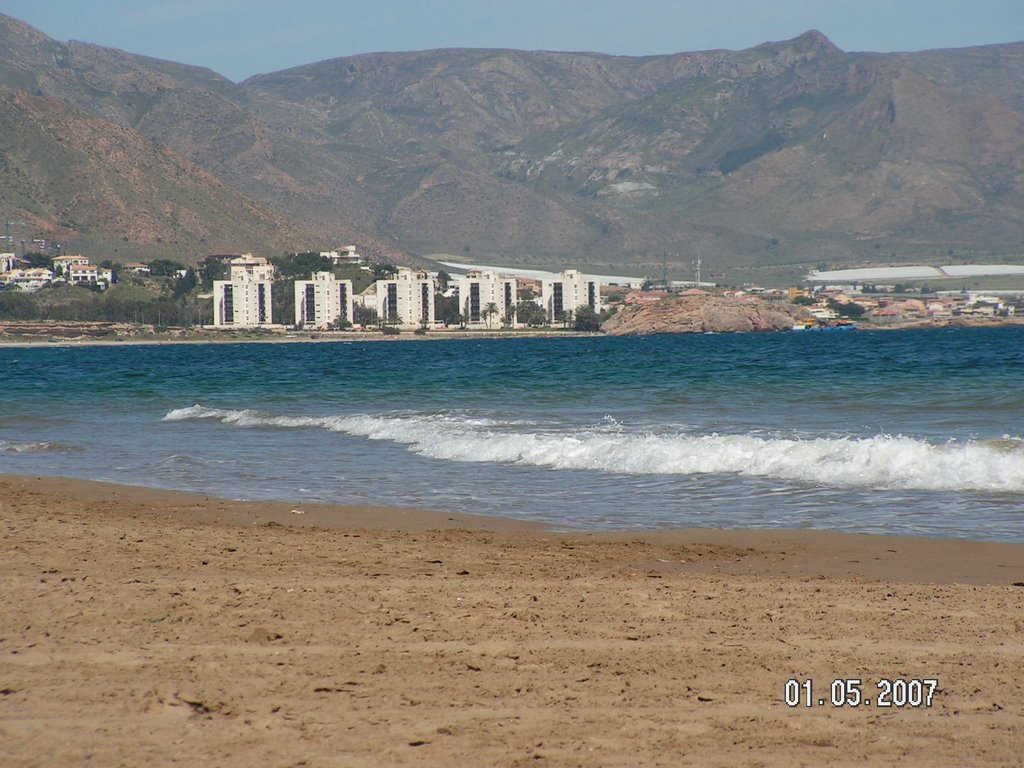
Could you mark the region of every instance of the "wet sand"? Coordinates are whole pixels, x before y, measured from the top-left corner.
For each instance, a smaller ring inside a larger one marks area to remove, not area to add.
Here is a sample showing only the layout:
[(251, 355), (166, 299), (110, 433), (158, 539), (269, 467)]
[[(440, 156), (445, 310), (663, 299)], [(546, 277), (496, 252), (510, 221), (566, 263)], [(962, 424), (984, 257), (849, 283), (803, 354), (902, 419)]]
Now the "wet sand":
[[(1024, 545), (790, 531), (689, 530), (638, 534), (558, 534), (527, 523), (417, 510), (251, 503), (78, 481), (0, 476), (3, 557), (0, 574), (0, 741), (5, 766), (151, 765), (286, 766), (427, 765), (667, 766), (900, 765), (1020, 765), (1024, 715)], [(892, 679), (897, 700), (926, 678), (939, 681), (930, 705), (878, 707), (879, 681)], [(832, 681), (856, 677), (871, 705), (832, 706)], [(786, 680), (813, 682), (812, 706), (786, 706)]]

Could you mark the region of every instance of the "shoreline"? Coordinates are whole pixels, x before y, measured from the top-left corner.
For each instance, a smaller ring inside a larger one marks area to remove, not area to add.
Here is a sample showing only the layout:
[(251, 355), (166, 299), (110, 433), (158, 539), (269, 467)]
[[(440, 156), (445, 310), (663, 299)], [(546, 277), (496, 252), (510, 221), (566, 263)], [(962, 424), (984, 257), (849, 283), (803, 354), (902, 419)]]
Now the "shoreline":
[(459, 339), (503, 339), (596, 337), (604, 334), (557, 329), (542, 331), (522, 330), (497, 331), (433, 330), (425, 334), (417, 334), (412, 331), (403, 331), (397, 335), (385, 335), (375, 331), (355, 332), (295, 332), (247, 335), (242, 337), (229, 337), (227, 331), (218, 339), (218, 332), (204, 332), (202, 337), (170, 335), (158, 338), (142, 338), (120, 337), (114, 339), (82, 337), (57, 338), (54, 342), (44, 335), (33, 336), (33, 340), (14, 339), (0, 335), (0, 347), (27, 348), (57, 346), (118, 346), (159, 346), (209, 344), (258, 344), (390, 342), (401, 341), (439, 341)]
[[(779, 767), (800, 764), (933, 766), (936, 754), (955, 765), (1007, 765), (1019, 763), (1021, 636), (1024, 624), (1024, 545), (790, 532), (676, 531), (647, 534), (564, 534), (507, 521), (378, 507), (295, 509), (284, 503), (252, 503), (83, 481), (0, 476), (0, 525), (4, 527), (5, 555), (0, 575), (0, 729), (7, 766), (216, 764), (228, 768), (265, 764), (580, 766), (714, 765)], [(833, 680), (853, 680), (869, 704), (832, 704)], [(910, 704), (909, 693), (934, 679), (934, 698)], [(785, 697), (813, 686), (812, 706)], [(884, 707), (885, 685), (903, 697)]]
[[(54, 476), (0, 475), (0, 493), (25, 495), (57, 504), (70, 501), (96, 509), (105, 504), (115, 515), (139, 508), (182, 523), (237, 527), (257, 526), (332, 531), (479, 531), (542, 540), (584, 540), (612, 545), (633, 542), (665, 547), (681, 546), (726, 547), (744, 553), (731, 560), (740, 567), (721, 563), (718, 570), (776, 577), (836, 577), (941, 583), (1024, 585), (1024, 543), (888, 534), (873, 534), (814, 529), (770, 528), (677, 528), (622, 530), (559, 530), (539, 521), (387, 505), (307, 503), (278, 500), (232, 500), (201, 493)], [(680, 571), (700, 570), (701, 563), (694, 561)]]
[[(397, 335), (385, 335), (376, 331), (286, 331), (248, 334), (240, 331), (198, 331), (199, 336), (182, 336), (178, 334), (155, 335), (144, 338), (121, 336), (114, 339), (83, 336), (67, 337), (54, 337), (49, 332), (25, 338), (27, 334), (8, 335), (0, 332), (0, 347), (21, 348), (56, 346), (157, 346), (199, 344), (228, 344), (343, 343), (412, 341), (437, 341), (459, 339), (581, 338), (603, 337), (609, 335), (601, 332), (587, 332), (555, 328), (546, 330), (520, 329), (469, 330), (463, 329), (450, 330), (433, 329), (422, 335), (410, 330), (402, 331)], [(1024, 318), (957, 318), (953, 320), (930, 321), (914, 320), (873, 324), (857, 323), (856, 331), (883, 332), (908, 330), (1024, 327)], [(67, 323), (56, 321), (49, 323), (54, 330), (68, 327)], [(229, 337), (233, 333), (243, 333), (243, 337)], [(761, 332), (786, 334), (790, 331)], [(90, 324), (83, 322), (73, 324), (85, 326)], [(5, 323), (0, 320), (0, 330)], [(104, 322), (95, 325), (110, 325)]]

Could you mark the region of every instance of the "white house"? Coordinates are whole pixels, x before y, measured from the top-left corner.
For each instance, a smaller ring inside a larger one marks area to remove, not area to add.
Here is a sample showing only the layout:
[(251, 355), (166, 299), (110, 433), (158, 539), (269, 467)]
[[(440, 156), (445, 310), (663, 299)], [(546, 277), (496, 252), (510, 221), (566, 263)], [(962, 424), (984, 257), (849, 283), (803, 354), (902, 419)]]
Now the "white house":
[(357, 251), (357, 247), (353, 245), (347, 245), (334, 250), (319, 253), (321, 257), (329, 258), (334, 264), (364, 264), (364, 259)]
[(1013, 305), (1006, 302), (998, 296), (971, 294), (961, 309), (960, 314), (965, 315), (980, 315), (984, 316), (1015, 315), (1015, 309)]
[[(463, 277), (456, 280), (456, 289), (458, 294), (459, 310), (466, 324), (472, 326), (499, 324), (511, 322), (510, 311), (514, 312), (517, 301), (517, 282), (515, 278), (500, 276), (496, 273), (471, 270)], [(488, 305), (493, 305), (495, 311), (492, 317), (487, 312)]]
[(100, 268), (95, 265), (87, 264), (71, 264), (65, 267), (64, 274), (70, 284), (75, 285), (87, 285), (99, 283), (100, 278)]
[(54, 271), (59, 274), (67, 275), (71, 267), (80, 266), (89, 266), (91, 262), (89, 258), (81, 255), (74, 255), (70, 254), (68, 255), (58, 256), (53, 259)]
[(53, 272), (44, 268), (32, 268), (28, 269), (19, 269), (11, 270), (3, 274), (2, 280), (12, 286), (29, 293), (34, 292), (51, 283), (54, 278)]
[(577, 270), (566, 270), (553, 279), (543, 279), (542, 284), (542, 303), (549, 322), (559, 321), (569, 312), (575, 312), (578, 307), (587, 306), (596, 312), (601, 312), (600, 282), (594, 277), (585, 275)]
[(14, 270), (14, 266), (17, 260), (15, 253), (0, 253), (0, 274), (10, 272)]
[(376, 309), (378, 317), (385, 322), (392, 321), (405, 325), (433, 324), (435, 320), (434, 289), (434, 281), (428, 272), (402, 267), (386, 279), (376, 281)]
[(274, 268), (265, 258), (245, 254), (230, 261), (230, 280), (213, 280), (214, 300), (213, 327), (228, 327), (247, 328), (272, 325), (272, 284)]
[(297, 280), (294, 285), (295, 295), (295, 325), (303, 325), (307, 328), (325, 329), (341, 320), (353, 324), (353, 285), (351, 280), (338, 280), (331, 271), (316, 272), (310, 280)]
[(84, 265), (74, 264), (67, 267), (64, 276), (69, 284), (87, 286), (99, 284), (102, 288), (108, 287), (113, 281), (113, 270), (90, 264)]

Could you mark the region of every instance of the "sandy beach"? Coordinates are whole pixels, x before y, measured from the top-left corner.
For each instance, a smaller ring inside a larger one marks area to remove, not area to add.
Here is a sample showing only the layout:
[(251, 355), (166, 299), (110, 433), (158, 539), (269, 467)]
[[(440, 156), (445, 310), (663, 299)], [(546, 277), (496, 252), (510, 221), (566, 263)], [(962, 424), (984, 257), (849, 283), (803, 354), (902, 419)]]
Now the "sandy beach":
[[(3, 561), (0, 571), (0, 738), (5, 766), (155, 765), (282, 766), (436, 765), (545, 766), (1021, 765), (1024, 760), (1024, 545), (807, 532), (690, 530), (639, 534), (555, 533), (526, 523), (416, 510), (236, 502), (192, 495), (68, 480), (0, 476)], [(833, 680), (861, 679), (859, 707), (832, 705)], [(929, 705), (911, 706), (925, 680), (938, 680)], [(788, 679), (802, 701), (793, 708), (785, 703)], [(812, 706), (804, 706), (805, 681), (812, 681)], [(887, 688), (892, 706), (878, 706)]]

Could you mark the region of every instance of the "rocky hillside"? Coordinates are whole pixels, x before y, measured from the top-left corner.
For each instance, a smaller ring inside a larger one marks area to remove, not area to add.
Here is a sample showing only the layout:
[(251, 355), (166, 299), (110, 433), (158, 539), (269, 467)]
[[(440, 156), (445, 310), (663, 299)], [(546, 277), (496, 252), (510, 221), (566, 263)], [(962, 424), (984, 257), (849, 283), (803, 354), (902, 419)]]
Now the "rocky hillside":
[(579, 266), (659, 275), (665, 258), (672, 277), (689, 276), (693, 258), (726, 281), (798, 273), (810, 266), (943, 258), (984, 251), (987, 261), (1019, 255), (1024, 214), (1024, 44), (887, 55), (843, 52), (818, 32), (737, 52), (715, 51), (638, 58), (500, 50), (453, 50), (367, 55), (330, 60), (232, 83), (212, 72), (75, 42), (62, 44), (11, 18), (0, 16), (0, 83), (61, 102), (166, 147), (325, 242), (356, 241), (373, 254), (448, 253), (541, 266)]
[(309, 237), (297, 224), (262, 207), (190, 161), (142, 137), (138, 132), (86, 115), (57, 100), (0, 89), (0, 171), (3, 177), (3, 211), (8, 217), (31, 220), (32, 233), (98, 251), (97, 255), (131, 260), (141, 252), (168, 255), (227, 252), (244, 247), (261, 248), (276, 253)]

